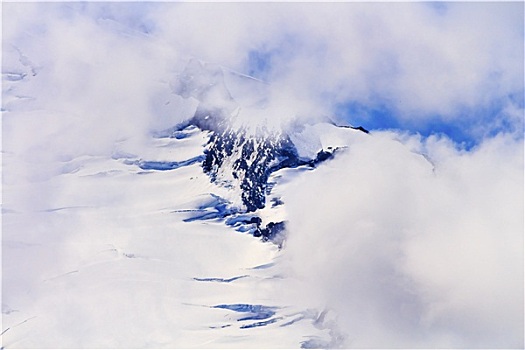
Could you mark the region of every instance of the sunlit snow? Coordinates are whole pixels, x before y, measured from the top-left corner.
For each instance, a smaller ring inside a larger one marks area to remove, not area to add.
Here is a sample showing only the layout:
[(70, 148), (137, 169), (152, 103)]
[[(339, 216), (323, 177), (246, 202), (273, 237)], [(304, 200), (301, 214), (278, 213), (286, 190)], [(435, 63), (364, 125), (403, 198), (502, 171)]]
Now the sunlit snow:
[[(3, 346), (8, 347), (40, 348), (45, 347), (243, 347), (252, 344), (264, 347), (295, 348), (311, 336), (322, 336), (323, 323), (315, 323), (319, 313), (302, 309), (280, 298), (277, 286), (284, 277), (277, 265), (272, 265), (281, 256), (277, 246), (231, 228), (219, 216), (197, 221), (187, 219), (214, 209), (214, 196), (228, 191), (211, 183), (199, 163), (191, 162), (172, 169), (152, 169), (135, 160), (156, 154), (160, 165), (171, 162), (180, 154), (194, 158), (203, 153), (203, 135), (190, 130), (188, 137), (155, 139), (140, 155), (108, 158), (86, 156), (63, 161), (63, 172), (41, 182), (38, 186), (55, 189), (54, 199), (45, 207), (22, 208), (10, 199), (10, 191), (24, 191), (24, 185), (4, 187), (7, 198), (4, 209), (4, 260), (20, 262), (16, 264), (4, 264), (3, 325)], [(11, 158), (7, 154), (3, 159), (9, 163)]]

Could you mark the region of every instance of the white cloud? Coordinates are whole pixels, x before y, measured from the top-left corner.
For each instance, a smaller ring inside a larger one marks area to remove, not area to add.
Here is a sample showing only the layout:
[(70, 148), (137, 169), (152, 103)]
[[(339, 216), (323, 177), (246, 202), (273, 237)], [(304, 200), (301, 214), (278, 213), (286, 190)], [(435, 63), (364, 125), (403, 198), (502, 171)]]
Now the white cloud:
[[(55, 4), (42, 4), (6, 4), (4, 11), (13, 15), (6, 16), (3, 45), (20, 44), (29, 58), (56, 70), (50, 71), (46, 80), (47, 86), (62, 102), (90, 104), (100, 97), (102, 103), (122, 101), (129, 96), (143, 96), (154, 81), (172, 79), (182, 68), (182, 63), (193, 57), (245, 73), (255, 69), (249, 55), (255, 52), (267, 58), (264, 76), (272, 84), (268, 114), (286, 120), (298, 115), (305, 116), (334, 115), (339, 104), (354, 102), (368, 106), (386, 105), (400, 122), (424, 122), (437, 116), (448, 122), (471, 120), (480, 128), (492, 128), (478, 112), (497, 114), (502, 101), (512, 94), (519, 96), (523, 93), (523, 3), (448, 3), (438, 7), (431, 4), (373, 3), (219, 3)], [(129, 110), (145, 109), (145, 98), (132, 102), (144, 104), (125, 111), (113, 111), (112, 115), (129, 114)], [(519, 98), (518, 106), (523, 111), (523, 101)]]
[[(151, 130), (167, 128), (191, 116), (193, 104), (170, 94), (169, 82), (175, 74), (173, 70), (179, 58), (177, 51), (153, 38), (117, 23), (113, 20), (88, 16), (82, 4), (28, 3), (9, 3), (4, 6), (5, 21), (3, 31), (4, 72), (24, 72), (25, 78), (19, 81), (9, 81), (4, 84), (3, 119), (4, 151), (17, 155), (19, 159), (29, 162), (22, 168), (8, 167), (6, 173), (49, 176), (59, 171), (57, 160), (62, 161), (84, 155), (108, 155), (114, 150), (116, 142), (126, 140), (132, 145), (141, 145)], [(38, 174), (33, 171), (32, 164), (36, 161), (40, 166)]]
[(449, 140), (432, 138), (425, 141), (412, 138), (403, 142), (427, 153), (434, 165), (418, 154), (410, 152), (396, 134), (376, 133), (371, 137), (364, 137), (352, 142), (346, 152), (302, 179), (284, 194), (289, 216), (289, 239), (284, 252), (290, 260), (292, 275), (304, 281), (292, 295), (306, 303), (331, 308), (339, 314), (339, 324), (347, 335), (347, 346), (362, 348), (373, 347), (519, 347), (523, 340), (523, 144), (507, 136), (501, 136), (487, 141), (473, 152), (458, 151)]
[[(444, 10), (437, 11), (427, 4), (371, 4), (343, 3), (329, 4), (311, 3), (310, 4), (251, 4), (243, 6), (208, 8), (215, 18), (188, 17), (182, 22), (173, 21), (172, 33), (179, 33), (182, 26), (189, 32), (176, 38), (191, 44), (193, 52), (210, 60), (241, 70), (245, 68), (247, 53), (253, 49), (268, 55), (271, 67), (267, 77), (274, 86), (273, 94), (289, 101), (299, 115), (310, 114), (334, 113), (336, 104), (354, 101), (370, 106), (386, 104), (401, 122), (424, 122), (437, 115), (448, 122), (481, 119), (475, 113), (483, 108), (490, 110), (492, 105), (510, 94), (521, 94), (523, 90), (523, 8), (522, 4), (475, 3), (471, 4), (446, 4)], [(199, 4), (187, 4), (191, 8), (198, 8)], [(486, 122), (478, 123), (487, 127)]]

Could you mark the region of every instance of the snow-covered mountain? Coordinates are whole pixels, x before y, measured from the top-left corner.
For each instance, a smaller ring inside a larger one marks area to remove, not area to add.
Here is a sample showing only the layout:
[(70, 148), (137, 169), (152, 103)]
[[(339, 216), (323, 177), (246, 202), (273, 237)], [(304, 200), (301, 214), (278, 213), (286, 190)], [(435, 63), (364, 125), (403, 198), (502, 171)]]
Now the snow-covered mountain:
[[(3, 46), (2, 157), (2, 348), (517, 348), (523, 344), (523, 219), (523, 136), (508, 131), (486, 139), (472, 150), (464, 150), (445, 136), (422, 136), (397, 130), (368, 131), (362, 127), (345, 125), (332, 114), (339, 99), (323, 104), (324, 88), (329, 88), (329, 96), (362, 91), (347, 87), (383, 77), (383, 52), (363, 77), (349, 82), (328, 59), (339, 54), (343, 40), (335, 41), (336, 50), (325, 52), (326, 45), (314, 45), (310, 50), (323, 52), (321, 61), (289, 61), (288, 51), (281, 53), (280, 74), (294, 80), (292, 85), (275, 77), (273, 84), (185, 54), (202, 43), (180, 44), (142, 23), (116, 5), (113, 11), (85, 3), (42, 6), (12, 3), (10, 10), (19, 17), (5, 16), (7, 39)], [(408, 80), (417, 87), (407, 110), (421, 108), (416, 98), (433, 94), (419, 89), (418, 79)], [(205, 16), (201, 22), (192, 18), (180, 26), (193, 32), (212, 19)], [(172, 15), (159, 16), (164, 4), (151, 13), (171, 32)], [(223, 61), (237, 62), (236, 52), (217, 44)], [(323, 75), (307, 71), (326, 62)], [(510, 108), (505, 113), (518, 116), (523, 107)], [(374, 98), (367, 87), (357, 96)], [(134, 13), (143, 20), (144, 3)], [(317, 88), (301, 90), (303, 81)], [(396, 87), (388, 79), (382, 88)], [(321, 21), (311, 34), (326, 26)]]
[[(304, 348), (339, 346), (344, 339), (329, 311), (292, 303), (281, 293), (281, 281), (287, 278), (284, 266), (279, 263), (286, 237), (286, 200), (282, 197), (288, 185), (304, 173), (312, 172), (334, 157), (345, 145), (338, 140), (321, 140), (321, 130), (342, 132), (350, 138), (365, 135), (360, 131), (340, 128), (328, 123), (282, 129), (268, 128), (263, 124), (235, 124), (240, 109), (254, 107), (239, 104), (226, 87), (223, 69), (211, 69), (192, 59), (183, 73), (172, 85), (173, 94), (196, 103), (195, 115), (170, 128), (153, 132), (140, 150), (123, 140), (116, 143), (110, 156), (85, 155), (61, 160), (59, 172), (41, 181), (38, 186), (56, 188), (59, 192), (29, 210), (8, 194), (20, 190), (9, 167), (5, 169), (4, 238), (4, 258), (24, 263), (4, 266), (3, 323), (3, 347), (12, 347), (236, 347)], [(8, 94), (28, 81), (24, 73), (6, 72), (9, 82)], [(229, 73), (246, 86), (262, 84), (251, 78)], [(14, 162), (17, 155), (5, 153), (6, 163)], [(38, 226), (20, 228), (37, 217)]]
[[(239, 231), (249, 233), (264, 240), (281, 242), (283, 238), (280, 234), (285, 228), (285, 222), (281, 220), (282, 214), (264, 215), (265, 221), (257, 212), (264, 209), (271, 212), (281, 211), (280, 209), (270, 210), (284, 204), (279, 195), (272, 195), (272, 190), (280, 176), (275, 174), (282, 169), (291, 169), (312, 170), (322, 162), (333, 157), (338, 148), (330, 146), (324, 149), (320, 146), (314, 155), (306, 154), (301, 156), (291, 137), (297, 137), (306, 128), (295, 125), (286, 129), (272, 129), (257, 120), (237, 120), (241, 110), (247, 109), (249, 114), (253, 105), (243, 105), (234, 98), (224, 77), (226, 73), (235, 78), (234, 88), (239, 85), (255, 90), (261, 85), (260, 81), (215, 67), (210, 68), (205, 64), (192, 59), (175, 84), (174, 92), (185, 98), (195, 98), (198, 102), (194, 116), (173, 127), (155, 134), (159, 137), (185, 139), (197, 130), (208, 135), (204, 153), (182, 162), (167, 163), (146, 161), (137, 163), (142, 169), (171, 170), (201, 160), (203, 172), (209, 176), (211, 182), (228, 190), (227, 198), (216, 197), (215, 213), (205, 213), (185, 220), (227, 218), (226, 223), (235, 227)], [(302, 143), (310, 148), (311, 140)]]

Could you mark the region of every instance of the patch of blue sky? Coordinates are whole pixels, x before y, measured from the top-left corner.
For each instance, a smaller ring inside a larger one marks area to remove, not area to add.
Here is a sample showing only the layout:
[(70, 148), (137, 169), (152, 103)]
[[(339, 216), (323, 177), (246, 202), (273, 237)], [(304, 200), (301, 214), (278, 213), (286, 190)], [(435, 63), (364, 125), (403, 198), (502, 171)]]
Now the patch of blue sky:
[(412, 133), (417, 133), (425, 137), (433, 135), (445, 135), (456, 143), (459, 148), (470, 150), (486, 138), (495, 136), (500, 133), (514, 133), (523, 137), (523, 117), (517, 122), (515, 117), (506, 113), (505, 108), (509, 103), (523, 112), (524, 105), (523, 94), (518, 93), (494, 101), (488, 105), (475, 108), (463, 108), (458, 110), (454, 116), (448, 118), (440, 115), (425, 115), (420, 118), (402, 118), (397, 110), (384, 103), (379, 103), (375, 105), (368, 105), (353, 101), (339, 105), (336, 109), (336, 114), (353, 126), (362, 126), (370, 131), (395, 129), (408, 131)]
[(248, 75), (261, 80), (266, 81), (268, 78), (271, 69), (271, 65), (272, 53), (267, 51), (252, 50), (248, 52), (247, 65), (248, 63)]
[(424, 3), (425, 5), (430, 7), (435, 13), (442, 16), (446, 15), (448, 10), (448, 6), (447, 3), (440, 1), (432, 1), (430, 2)]
[(278, 75), (288, 68), (288, 64), (295, 57), (300, 56), (308, 45), (301, 36), (288, 32), (281, 32), (279, 38), (276, 38), (271, 46), (262, 45), (258, 48), (247, 51), (246, 58), (247, 71), (250, 76), (268, 82), (273, 74)]
[(110, 20), (119, 23), (125, 27), (144, 33), (150, 33), (154, 31), (156, 27), (155, 21), (147, 15), (153, 7), (158, 6), (151, 2), (129, 2), (124, 5), (117, 3), (101, 3), (79, 2), (77, 3), (65, 3), (61, 5), (61, 14), (67, 18), (75, 18), (78, 13), (86, 14), (95, 20)]

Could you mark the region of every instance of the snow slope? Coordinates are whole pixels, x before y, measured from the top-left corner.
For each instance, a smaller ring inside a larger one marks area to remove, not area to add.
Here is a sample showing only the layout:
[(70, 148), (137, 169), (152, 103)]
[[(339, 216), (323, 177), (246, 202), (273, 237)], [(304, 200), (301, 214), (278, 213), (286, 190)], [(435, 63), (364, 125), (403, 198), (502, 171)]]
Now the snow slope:
[[(188, 163), (169, 170), (146, 169), (144, 158), (156, 165), (202, 156), (207, 135), (196, 128), (188, 128), (183, 138), (152, 138), (149, 146), (136, 155), (126, 154), (124, 142), (111, 158), (84, 156), (61, 162), (61, 173), (39, 183), (38, 187), (55, 189), (48, 203), (28, 209), (17, 205), (15, 193), (24, 192), (24, 183), (4, 186), (3, 243), (4, 247), (3, 296), (3, 346), (7, 348), (98, 347), (112, 348), (173, 347), (247, 347), (294, 348), (316, 337), (329, 344), (331, 337), (322, 321), (318, 321), (319, 311), (302, 309), (279, 298), (277, 285), (283, 277), (278, 263), (280, 255), (277, 245), (259, 239), (228, 226), (221, 217), (205, 220), (186, 220), (197, 215), (216, 212), (217, 198), (228, 195), (228, 189), (215, 185), (202, 170), (201, 162)], [(4, 155), (7, 164), (15, 160), (15, 156)], [(291, 181), (293, 174), (275, 175)]]
[[(143, 123), (124, 129), (124, 124), (87, 124), (81, 115), (97, 111), (89, 106), (86, 110), (80, 102), (49, 104), (40, 84), (48, 78), (17, 47), (10, 49), (4, 62), (3, 175), (3, 256), (2, 345), (7, 348), (103, 347), (107, 348), (212, 347), (270, 347), (289, 348), (327, 344), (338, 341), (332, 325), (327, 325), (323, 311), (296, 305), (283, 295), (282, 281), (286, 273), (280, 263), (282, 238), (276, 234), (283, 230), (286, 213), (279, 197), (286, 185), (300, 172), (314, 170), (315, 163), (307, 158), (298, 159), (293, 144), (271, 134), (254, 135), (251, 130), (233, 128), (225, 115), (239, 109), (239, 104), (230, 98), (222, 76), (240, 87), (261, 86), (250, 78), (215, 67), (209, 68), (192, 59), (171, 86), (171, 94), (161, 91), (153, 96), (153, 111), (182, 122), (168, 129), (139, 130)], [(253, 104), (250, 98), (244, 100), (243, 108)]]

